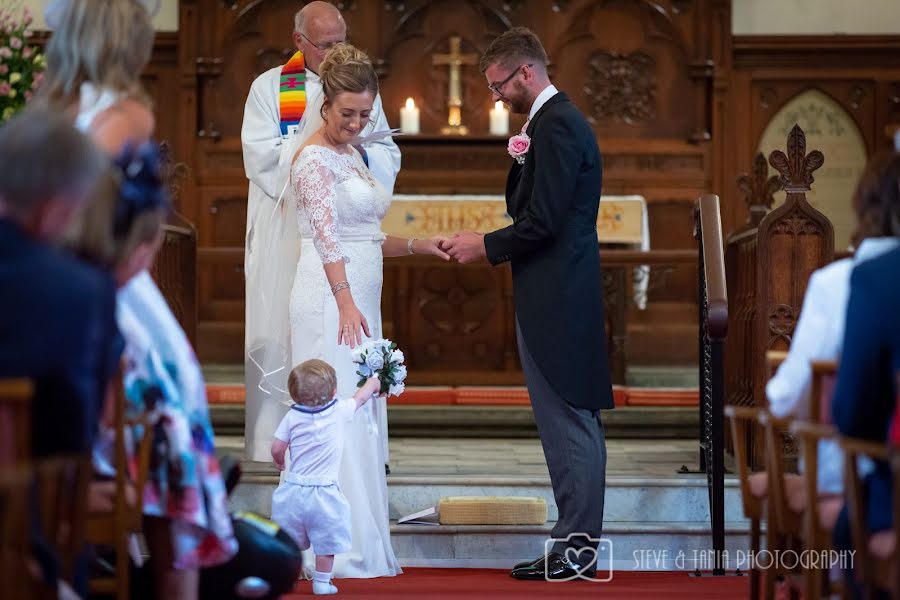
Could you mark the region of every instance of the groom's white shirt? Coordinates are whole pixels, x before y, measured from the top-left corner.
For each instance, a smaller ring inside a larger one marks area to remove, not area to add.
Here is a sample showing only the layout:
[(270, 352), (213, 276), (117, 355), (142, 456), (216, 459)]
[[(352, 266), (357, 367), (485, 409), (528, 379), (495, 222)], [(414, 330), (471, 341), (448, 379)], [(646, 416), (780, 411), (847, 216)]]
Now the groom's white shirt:
[(558, 89), (552, 84), (550, 84), (542, 90), (535, 99), (528, 116), (528, 120), (529, 122), (546, 102), (558, 93)]

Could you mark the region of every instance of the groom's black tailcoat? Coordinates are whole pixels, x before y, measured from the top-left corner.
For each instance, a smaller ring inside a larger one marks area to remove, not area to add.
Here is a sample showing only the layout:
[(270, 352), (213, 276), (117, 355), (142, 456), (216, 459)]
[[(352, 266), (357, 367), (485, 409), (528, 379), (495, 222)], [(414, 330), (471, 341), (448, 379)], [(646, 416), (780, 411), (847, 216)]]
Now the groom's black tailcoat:
[(514, 222), (508, 227), (485, 235), (484, 241), (488, 259), (494, 265), (511, 261), (516, 314), (525, 343), (544, 377), (556, 393), (572, 406), (593, 410), (614, 408), (606, 347), (605, 324), (598, 241), (596, 227), (602, 183), (602, 164), (594, 133), (586, 120), (565, 94), (560, 92), (549, 99), (529, 122), (526, 132), (531, 141), (523, 165), (514, 162), (508, 177), (506, 189), (507, 210)]

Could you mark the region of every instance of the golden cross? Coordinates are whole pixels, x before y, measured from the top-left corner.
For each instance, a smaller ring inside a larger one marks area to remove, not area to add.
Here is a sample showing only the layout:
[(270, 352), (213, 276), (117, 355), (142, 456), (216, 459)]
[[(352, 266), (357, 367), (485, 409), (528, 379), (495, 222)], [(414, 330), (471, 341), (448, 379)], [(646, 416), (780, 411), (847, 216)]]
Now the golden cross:
[(461, 54), (461, 37), (452, 35), (449, 40), (450, 50), (449, 54), (437, 54), (433, 56), (433, 65), (449, 65), (448, 107), (449, 109), (448, 126), (442, 129), (442, 133), (451, 134), (466, 135), (468, 131), (461, 123), (461, 113), (462, 101), (460, 73), (462, 65), (472, 65), (477, 64), (478, 54)]

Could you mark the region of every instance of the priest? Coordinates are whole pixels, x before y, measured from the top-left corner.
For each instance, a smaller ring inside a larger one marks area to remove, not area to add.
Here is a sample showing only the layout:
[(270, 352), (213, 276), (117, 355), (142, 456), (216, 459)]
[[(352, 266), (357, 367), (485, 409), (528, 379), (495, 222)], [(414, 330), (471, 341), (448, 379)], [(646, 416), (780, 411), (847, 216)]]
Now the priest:
[[(293, 38), (297, 51), (286, 64), (266, 71), (253, 82), (246, 102), (241, 136), (245, 169), (249, 184), (245, 257), (246, 299), (245, 367), (246, 377), (246, 453), (249, 460), (269, 461), (272, 436), (289, 403), (286, 384), (291, 353), (289, 335), (288, 304), (298, 258), (299, 240), (295, 208), (289, 184), (290, 162), (303, 142), (322, 125), (321, 111), (324, 97), (318, 73), (319, 66), (331, 48), (346, 39), (346, 23), (337, 8), (327, 2), (315, 1), (305, 5), (295, 16)], [(400, 166), (400, 150), (389, 136), (357, 147), (372, 174), (391, 193)], [(380, 96), (376, 96), (372, 118), (364, 134), (389, 130)]]

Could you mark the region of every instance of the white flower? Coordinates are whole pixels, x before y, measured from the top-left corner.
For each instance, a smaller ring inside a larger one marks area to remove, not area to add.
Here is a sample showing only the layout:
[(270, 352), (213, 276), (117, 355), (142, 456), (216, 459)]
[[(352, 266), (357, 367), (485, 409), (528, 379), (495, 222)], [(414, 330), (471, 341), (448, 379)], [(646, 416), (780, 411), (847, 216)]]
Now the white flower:
[(397, 349), (391, 353), (390, 360), (391, 362), (401, 364), (404, 362), (405, 358), (404, 354), (401, 350)]
[(379, 351), (375, 350), (376, 351), (370, 351), (366, 358), (366, 362), (369, 368), (370, 368), (374, 371), (378, 371), (384, 367), (384, 358), (383, 354)]
[(389, 391), (389, 395), (398, 396), (405, 391), (405, 383), (399, 383), (390, 386)]
[(355, 363), (362, 364), (364, 363), (363, 354), (363, 350), (361, 346), (356, 348), (351, 351), (352, 361)]
[(396, 383), (401, 383), (406, 380), (407, 374), (407, 367), (401, 364), (395, 368), (394, 373), (394, 379)]
[(9, 82), (12, 84), (18, 83), (22, 78), (22, 74), (19, 72), (12, 72), (9, 76)]

